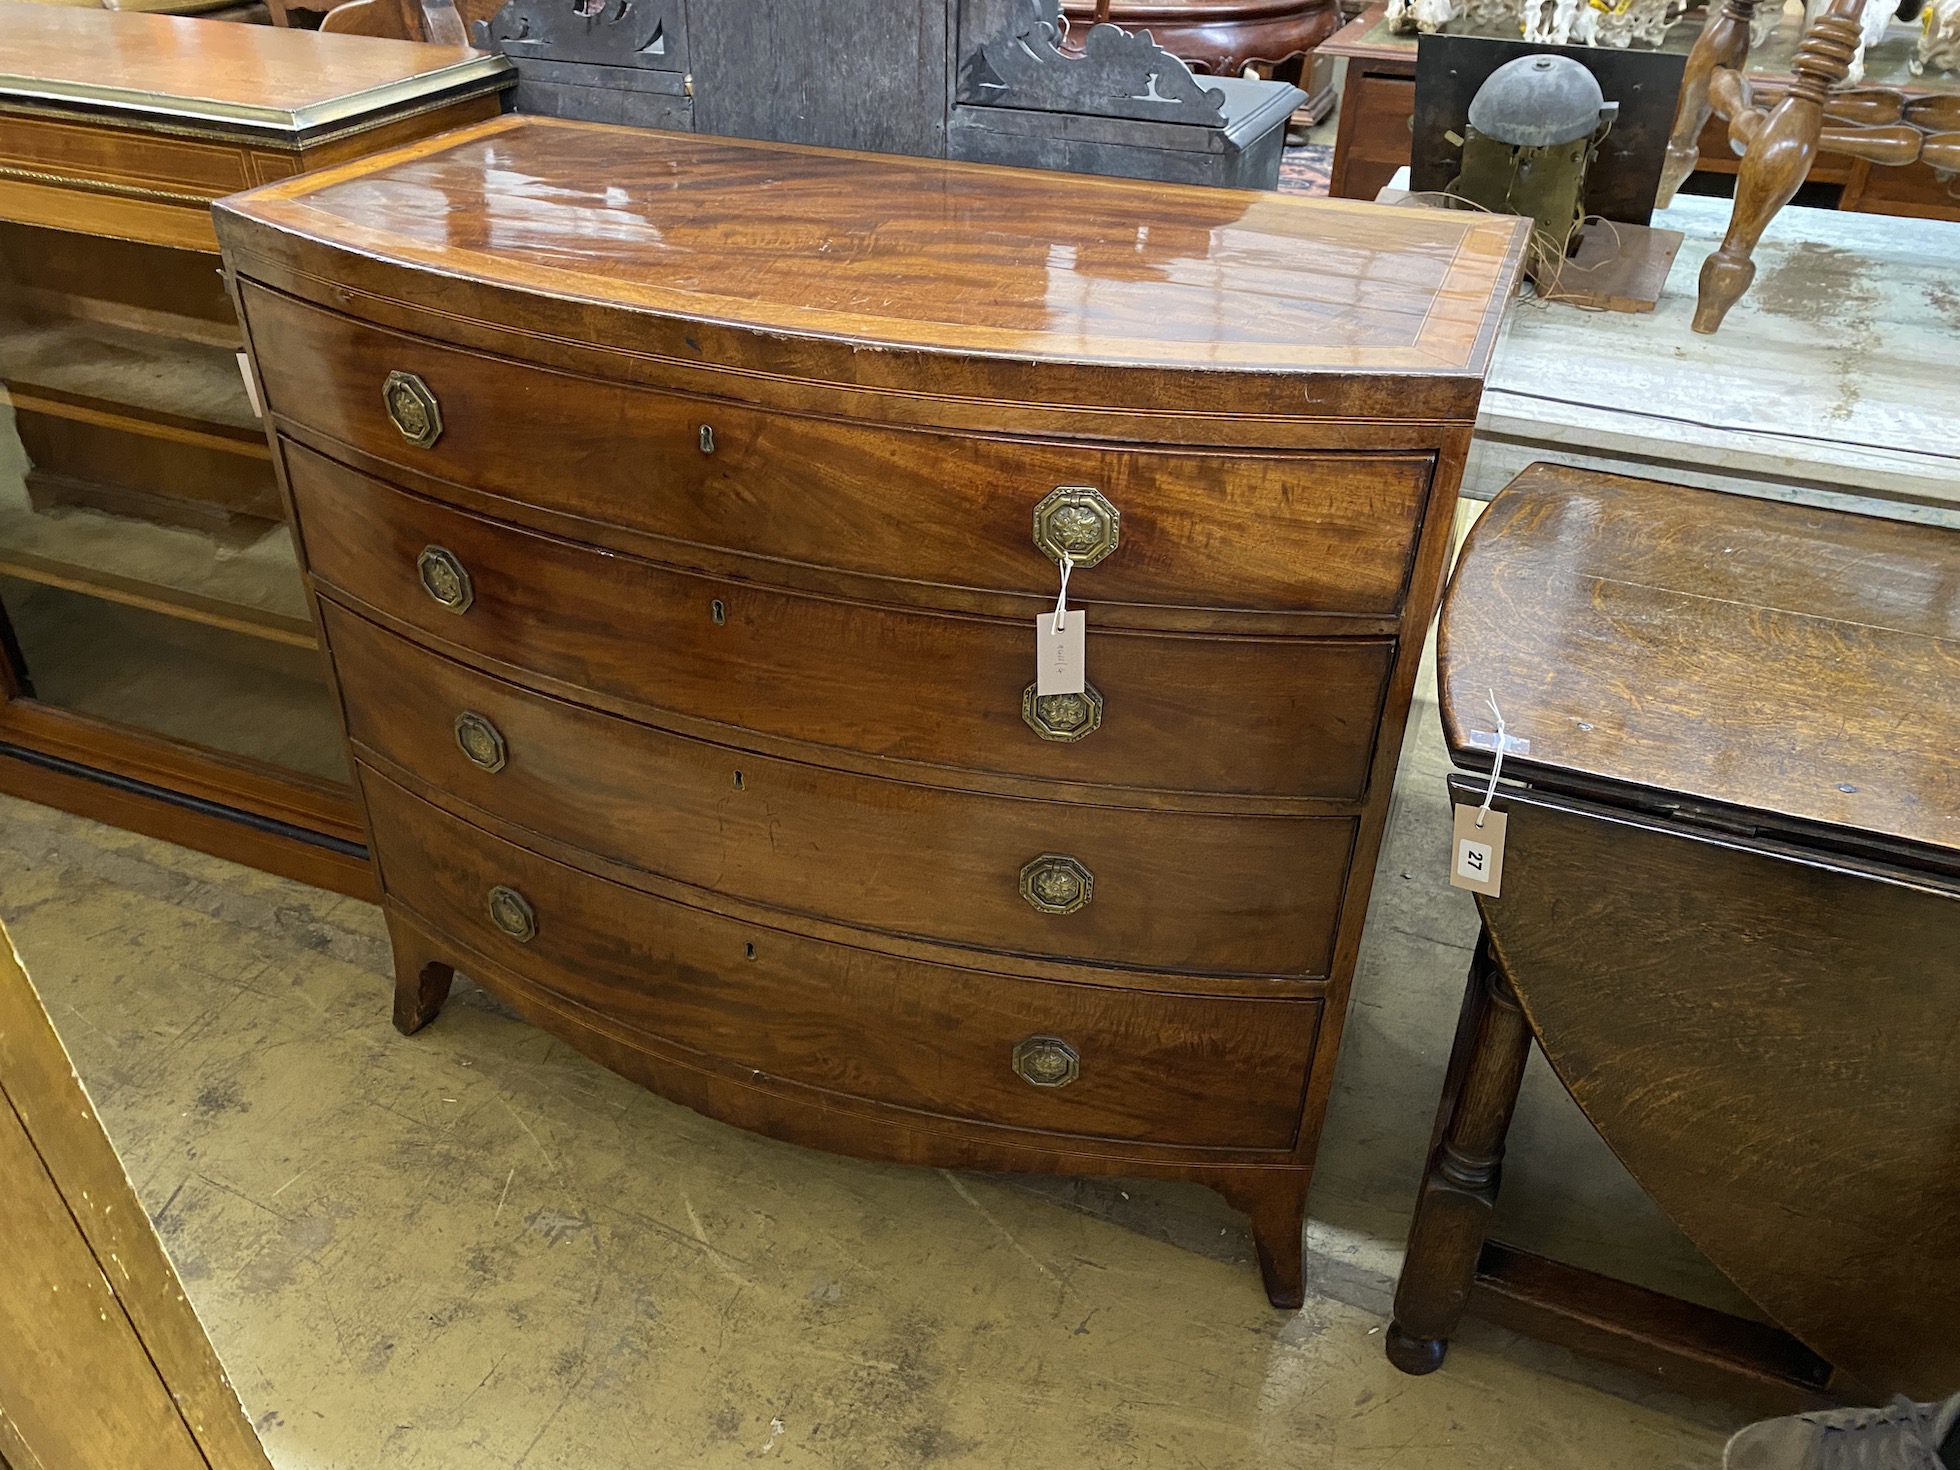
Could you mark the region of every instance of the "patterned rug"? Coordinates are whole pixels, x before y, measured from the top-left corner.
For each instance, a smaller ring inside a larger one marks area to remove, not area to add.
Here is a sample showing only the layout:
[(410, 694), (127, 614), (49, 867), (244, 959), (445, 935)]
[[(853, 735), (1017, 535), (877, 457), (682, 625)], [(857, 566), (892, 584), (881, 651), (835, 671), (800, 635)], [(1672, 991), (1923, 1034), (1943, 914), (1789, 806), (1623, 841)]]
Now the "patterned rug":
[(1329, 192), (1333, 146), (1323, 144), (1309, 144), (1285, 148), (1278, 183), (1278, 191), (1323, 196)]

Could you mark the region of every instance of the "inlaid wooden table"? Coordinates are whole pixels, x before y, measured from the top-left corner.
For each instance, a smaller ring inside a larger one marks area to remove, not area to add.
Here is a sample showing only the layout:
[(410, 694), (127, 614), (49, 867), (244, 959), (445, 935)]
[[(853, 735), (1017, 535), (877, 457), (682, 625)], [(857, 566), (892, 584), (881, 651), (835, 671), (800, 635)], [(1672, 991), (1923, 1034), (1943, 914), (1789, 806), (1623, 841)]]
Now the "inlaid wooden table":
[(506, 60), (466, 49), (110, 11), (0, 2), (0, 571), (0, 789), (345, 891), (373, 894), (363, 835), (267, 445), (240, 367), (241, 331), (222, 279), (210, 203), (233, 192), (496, 115), (513, 74)]
[[(340, 696), (383, 884), (404, 1032), (433, 1020), (457, 967), (613, 1068), (714, 1116), (792, 1140), (921, 1164), (1198, 1179), (1247, 1209), (1272, 1299), (1300, 1302), (1303, 1208), (1423, 634), (1435, 601), (1481, 376), (1520, 264), (1522, 222), (513, 117), (223, 202), (218, 215)], [(1086, 645), (1086, 684), (1044, 691), (1036, 680), (1036, 626), (1051, 630), (1064, 577)]]
[[(1491, 809), (1506, 818), (1499, 892), (1477, 897), (1485, 926), (1398, 1293), (1388, 1354), (1410, 1372), (1437, 1367), (1468, 1300), (1516, 1308), (1529, 1295), (1482, 1240), (1521, 1074), (1533, 1039), (1606, 1141), (1681, 1230), (1788, 1334), (1625, 1289), (1644, 1321), (1619, 1333), (1620, 1356), (1666, 1360), (1678, 1373), (1714, 1359), (1789, 1389), (1937, 1398), (1960, 1384), (1960, 1093), (1954, 1063), (1960, 1004), (1960, 532), (1559, 468), (1535, 467), (1496, 498), (1467, 543), (1442, 616), (1439, 671), (1445, 732), (1458, 765), (1487, 771), (1501, 710), (1508, 751)], [(1451, 784), (1458, 805), (1482, 801), (1487, 778), (1465, 775)], [(1594, 1339), (1614, 1351), (1613, 1327), (1594, 1311)]]

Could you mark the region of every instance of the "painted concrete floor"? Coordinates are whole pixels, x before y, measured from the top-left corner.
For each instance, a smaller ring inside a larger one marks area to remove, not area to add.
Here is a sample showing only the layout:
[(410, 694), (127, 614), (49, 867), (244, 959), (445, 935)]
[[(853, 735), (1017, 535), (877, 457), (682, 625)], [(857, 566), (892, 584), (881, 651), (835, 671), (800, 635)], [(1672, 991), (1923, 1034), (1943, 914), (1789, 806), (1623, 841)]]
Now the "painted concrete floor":
[[(1314, 1197), (1308, 1307), (1290, 1315), (1265, 1305), (1241, 1219), (1207, 1190), (1180, 1185), (989, 1178), (836, 1159), (724, 1128), (619, 1080), (462, 985), (438, 1023), (410, 1041), (391, 1030), (386, 942), (375, 908), (22, 802), (0, 798), (0, 916), (4, 918), (280, 1470), (716, 1467), (771, 1460), (816, 1467), (1546, 1467), (1712, 1467), (1735, 1409), (1676, 1398), (1489, 1327), (1469, 1323), (1440, 1374), (1403, 1378), (1381, 1357), (1380, 1335), (1476, 923), (1469, 901), (1442, 881), (1448, 824), (1433, 695), (1424, 695), (1411, 730)], [(1513, 1139), (1501, 1233), (1512, 1241), (1725, 1305), (1734, 1294), (1643, 1199), (1540, 1064), (1534, 1066)]]

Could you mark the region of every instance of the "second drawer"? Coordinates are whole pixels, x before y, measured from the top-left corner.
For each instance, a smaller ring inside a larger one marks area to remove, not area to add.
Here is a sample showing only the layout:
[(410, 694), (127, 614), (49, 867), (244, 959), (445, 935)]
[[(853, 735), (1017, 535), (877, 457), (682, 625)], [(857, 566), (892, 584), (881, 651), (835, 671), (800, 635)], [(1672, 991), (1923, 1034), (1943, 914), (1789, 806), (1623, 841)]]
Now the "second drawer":
[(594, 696), (745, 731), (866, 756), (1014, 778), (1270, 797), (1357, 798), (1364, 794), (1395, 643), (1392, 638), (1309, 639), (1101, 632), (1089, 611), (1088, 678), (1101, 703), (1078, 702), (1072, 740), (1043, 737), (1028, 723), (1034, 667), (1034, 624), (836, 600), (690, 572), (525, 530), (408, 494), (288, 443), (284, 453), (307, 565), (314, 578), (430, 637)]
[(421, 649), (330, 603), (322, 606), (354, 742), (441, 789), (507, 820), (617, 862), (740, 899), (869, 928), (990, 950), (1178, 971), (1305, 976), (1326, 974), (1355, 828), (1353, 818), (1233, 816), (1138, 810), (965, 793), (774, 759), (672, 734), (518, 688)]

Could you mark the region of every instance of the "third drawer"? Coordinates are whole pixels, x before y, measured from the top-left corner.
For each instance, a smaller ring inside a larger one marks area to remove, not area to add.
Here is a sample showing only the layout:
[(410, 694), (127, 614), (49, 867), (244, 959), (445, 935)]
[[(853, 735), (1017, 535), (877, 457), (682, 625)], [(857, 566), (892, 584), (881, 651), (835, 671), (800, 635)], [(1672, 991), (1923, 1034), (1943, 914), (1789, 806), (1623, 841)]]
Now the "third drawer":
[(1065, 722), (1053, 704), (1032, 702), (1035, 626), (1026, 622), (850, 602), (697, 574), (522, 529), (398, 490), (289, 443), (284, 452), (308, 568), (315, 578), (427, 635), (572, 690), (646, 709), (866, 756), (1015, 778), (1235, 795), (1356, 800), (1365, 794), (1395, 641), (1391, 638), (1310, 639), (1097, 631), (1091, 609), (1086, 660), (1094, 700), (1077, 703)]
[(774, 759), (664, 732), (514, 686), (423, 650), (330, 603), (323, 610), (353, 741), (365, 751), (488, 813), (608, 860), (742, 900), (890, 933), (1024, 955), (1178, 971), (1318, 977), (1327, 971), (1356, 823), (1349, 817), (1245, 816), (1140, 810), (965, 793)]

